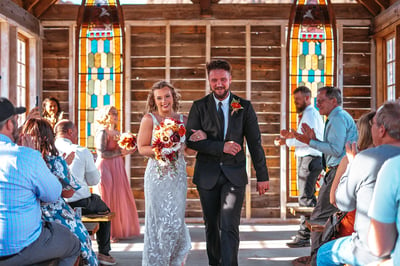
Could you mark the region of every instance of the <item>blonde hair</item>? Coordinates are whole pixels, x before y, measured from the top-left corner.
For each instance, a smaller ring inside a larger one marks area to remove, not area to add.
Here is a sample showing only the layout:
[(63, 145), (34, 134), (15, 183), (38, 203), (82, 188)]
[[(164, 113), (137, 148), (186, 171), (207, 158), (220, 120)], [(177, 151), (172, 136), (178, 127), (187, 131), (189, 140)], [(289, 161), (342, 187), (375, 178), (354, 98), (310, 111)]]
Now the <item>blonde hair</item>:
[(167, 86), (170, 90), (173, 98), (173, 104), (172, 108), (174, 112), (177, 112), (179, 108), (179, 103), (180, 95), (176, 88), (174, 88), (171, 84), (164, 80), (154, 83), (148, 95), (147, 100), (145, 111), (145, 112), (149, 113), (157, 111), (157, 107), (155, 103), (154, 92), (156, 90), (161, 89)]
[(105, 105), (96, 111), (95, 122), (101, 127), (107, 127), (110, 123), (110, 113), (113, 109), (114, 110), (117, 112), (118, 112), (116, 108), (114, 106), (110, 105)]

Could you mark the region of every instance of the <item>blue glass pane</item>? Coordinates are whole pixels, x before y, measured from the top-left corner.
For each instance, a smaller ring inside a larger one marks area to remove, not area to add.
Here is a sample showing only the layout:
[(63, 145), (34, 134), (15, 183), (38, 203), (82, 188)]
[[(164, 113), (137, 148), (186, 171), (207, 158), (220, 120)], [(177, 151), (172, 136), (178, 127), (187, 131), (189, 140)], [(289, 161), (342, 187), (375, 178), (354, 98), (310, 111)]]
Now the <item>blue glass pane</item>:
[(91, 134), (91, 126), (89, 122), (87, 122), (87, 136), (90, 136)]
[(105, 96), (104, 94), (103, 101), (104, 101), (104, 105), (110, 105), (110, 95), (106, 94)]
[(104, 69), (102, 68), (98, 68), (98, 74), (97, 72), (98, 78), (99, 80), (103, 80), (104, 78)]
[(302, 54), (306, 54), (305, 55), (309, 54), (309, 46), (308, 42), (303, 42), (303, 45)]
[(300, 83), (302, 80), (302, 71), (303, 70), (299, 69), (298, 79), (298, 83)]
[(321, 55), (322, 54), (321, 47), (321, 43), (320, 42), (316, 42), (315, 45), (315, 54), (317, 55)]
[(114, 69), (112, 66), (110, 69), (110, 80), (114, 80)]
[(98, 105), (98, 99), (96, 94), (94, 94), (90, 96), (91, 98), (91, 108), (96, 108)]
[(106, 39), (104, 42), (104, 51), (105, 53), (109, 53), (110, 51), (110, 40)]
[(312, 83), (313, 81), (314, 83), (315, 77), (315, 71), (313, 70), (309, 70), (308, 73), (308, 81)]
[(87, 74), (88, 78), (87, 80), (91, 80), (91, 68), (88, 68), (88, 76)]
[(98, 46), (97, 41), (98, 40), (94, 39), (91, 41), (91, 51), (89, 52), (96, 53), (97, 53), (97, 44)]
[(321, 82), (324, 83), (325, 83), (325, 75), (324, 70), (321, 70)]

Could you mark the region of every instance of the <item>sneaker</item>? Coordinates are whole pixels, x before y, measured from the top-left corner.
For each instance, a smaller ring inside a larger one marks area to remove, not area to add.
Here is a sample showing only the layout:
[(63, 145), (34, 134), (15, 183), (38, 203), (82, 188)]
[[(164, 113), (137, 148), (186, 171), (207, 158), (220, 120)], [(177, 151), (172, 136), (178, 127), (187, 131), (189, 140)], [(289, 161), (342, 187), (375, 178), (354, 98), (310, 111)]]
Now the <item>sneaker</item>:
[(310, 246), (310, 239), (302, 239), (298, 237), (295, 237), (293, 240), (293, 241), (286, 243), (287, 246), (291, 248), (308, 247)]
[(106, 255), (99, 253), (98, 252), (97, 256), (99, 264), (106, 265), (114, 265), (116, 264), (116, 260), (111, 256), (110, 255)]

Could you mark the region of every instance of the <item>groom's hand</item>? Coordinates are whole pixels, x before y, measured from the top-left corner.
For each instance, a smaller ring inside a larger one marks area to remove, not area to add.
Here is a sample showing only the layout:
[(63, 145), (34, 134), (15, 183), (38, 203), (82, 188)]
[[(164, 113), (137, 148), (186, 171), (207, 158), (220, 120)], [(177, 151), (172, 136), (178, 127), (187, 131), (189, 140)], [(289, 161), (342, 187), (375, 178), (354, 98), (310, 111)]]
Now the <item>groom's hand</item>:
[(229, 154), (230, 154), (234, 156), (242, 149), (241, 145), (233, 141), (229, 141), (224, 143), (224, 147), (223, 152)]
[(259, 195), (263, 195), (265, 193), (269, 190), (269, 181), (260, 181), (262, 182), (257, 182), (256, 187), (256, 188), (259, 193)]

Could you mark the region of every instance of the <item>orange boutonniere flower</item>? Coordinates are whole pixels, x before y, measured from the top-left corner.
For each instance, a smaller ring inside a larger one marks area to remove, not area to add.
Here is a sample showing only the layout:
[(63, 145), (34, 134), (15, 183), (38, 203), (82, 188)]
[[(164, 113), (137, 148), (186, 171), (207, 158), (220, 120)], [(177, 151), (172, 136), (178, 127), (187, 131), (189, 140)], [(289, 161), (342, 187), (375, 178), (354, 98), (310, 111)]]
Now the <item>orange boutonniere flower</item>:
[(243, 108), (240, 103), (240, 99), (237, 99), (233, 98), (231, 102), (231, 109), (232, 107), (231, 117), (236, 111), (237, 113), (240, 109), (244, 109)]

